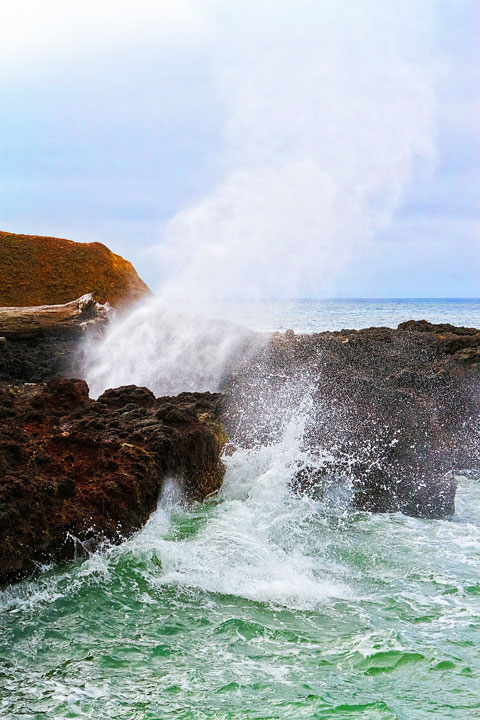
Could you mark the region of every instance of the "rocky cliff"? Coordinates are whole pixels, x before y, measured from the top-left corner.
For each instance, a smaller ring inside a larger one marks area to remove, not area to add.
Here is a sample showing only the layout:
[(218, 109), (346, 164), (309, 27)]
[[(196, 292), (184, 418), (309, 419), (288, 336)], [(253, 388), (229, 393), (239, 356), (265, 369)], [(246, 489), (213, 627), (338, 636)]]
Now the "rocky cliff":
[(49, 237), (31, 236), (0, 232), (0, 306), (29, 306), (67, 303), (87, 293), (92, 293), (96, 301), (103, 304), (107, 302), (118, 308), (122, 308), (150, 293), (149, 289), (139, 277), (131, 264), (99, 242), (79, 243), (69, 240)]
[(299, 449), (292, 457), (291, 491), (321, 497), (332, 484), (350, 488), (354, 507), (373, 512), (397, 512), (428, 518), (444, 518), (455, 513), (456, 472), (480, 472), (480, 330), (412, 321), (401, 324), (398, 329), (374, 328), (308, 335), (278, 334), (244, 357), (231, 358), (231, 369), (220, 394), (186, 393), (170, 398), (155, 398), (149, 390), (132, 386), (108, 390), (96, 401), (90, 399), (85, 381), (48, 377), (70, 372), (66, 364), (78, 340), (77, 329), (69, 340), (55, 333), (40, 337), (10, 338), (0, 343), (0, 368), (6, 381), (0, 384), (0, 581), (12, 580), (30, 572), (44, 562), (72, 558), (78, 550), (95, 548), (103, 539), (116, 543), (143, 525), (155, 507), (165, 479), (175, 478), (190, 500), (202, 500), (219, 489), (224, 474), (220, 456), (228, 434), (233, 447), (255, 447), (280, 440), (289, 422), (299, 426)]

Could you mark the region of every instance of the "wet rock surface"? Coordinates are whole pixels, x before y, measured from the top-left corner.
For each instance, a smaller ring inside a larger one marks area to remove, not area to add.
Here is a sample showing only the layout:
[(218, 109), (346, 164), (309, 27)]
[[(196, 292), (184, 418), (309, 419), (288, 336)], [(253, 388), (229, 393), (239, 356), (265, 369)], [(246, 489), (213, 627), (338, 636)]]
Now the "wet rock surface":
[(38, 383), (60, 376), (69, 377), (80, 377), (82, 373), (86, 348), (89, 341), (95, 337), (99, 337), (105, 330), (112, 315), (112, 311), (109, 305), (101, 305), (94, 300), (92, 294), (87, 294), (65, 305), (60, 305), (33, 307), (16, 307), (0, 308), (0, 382), (21, 383), (29, 382)]
[(49, 380), (57, 376), (74, 377), (80, 375), (83, 361), (83, 338), (79, 338), (76, 333), (55, 333), (44, 336), (39, 336), (31, 338), (2, 338), (0, 334), (0, 382), (15, 383), (37, 383)]
[(57, 378), (46, 383), (15, 385), (0, 383), (0, 582), (15, 580), (35, 570), (43, 563), (73, 558), (77, 552), (95, 548), (103, 540), (118, 542), (143, 525), (155, 508), (164, 480), (171, 477), (179, 483), (188, 499), (200, 501), (220, 488), (225, 471), (219, 457), (226, 438), (218, 420), (220, 396), (208, 393), (186, 393), (170, 398), (156, 398), (148, 389), (130, 386), (107, 391), (95, 401), (89, 398), (87, 384), (81, 380)]
[(332, 482), (341, 482), (353, 488), (353, 503), (359, 509), (380, 512), (401, 511), (409, 515), (436, 518), (453, 515), (456, 489), (455, 472), (480, 470), (480, 332), (475, 329), (411, 321), (400, 325), (398, 329), (374, 328), (296, 336), (293, 332), (274, 335), (268, 346), (230, 377), (224, 388), (226, 409), (224, 417), (232, 441), (248, 447), (279, 440), (288, 422), (303, 422), (300, 459), (294, 471), (293, 491), (318, 494)]
[(89, 398), (86, 382), (62, 377), (78, 370), (80, 339), (79, 332), (0, 340), (0, 582), (18, 579), (48, 562), (73, 558), (76, 553), (96, 548), (103, 540), (116, 543), (142, 526), (154, 510), (165, 479), (174, 478), (190, 500), (201, 501), (219, 489), (225, 472), (219, 457), (228, 437), (235, 446), (253, 447), (280, 440), (288, 424), (301, 424), (298, 450), (292, 458), (291, 491), (321, 496), (334, 483), (351, 487), (356, 508), (376, 512), (399, 512), (427, 518), (449, 517), (454, 511), (456, 486), (454, 472), (480, 470), (480, 332), (476, 329), (409, 321), (396, 329), (374, 328), (307, 335), (275, 334), (270, 341), (234, 362), (222, 394), (193, 393), (157, 398), (146, 388), (131, 385), (106, 391), (96, 401)]

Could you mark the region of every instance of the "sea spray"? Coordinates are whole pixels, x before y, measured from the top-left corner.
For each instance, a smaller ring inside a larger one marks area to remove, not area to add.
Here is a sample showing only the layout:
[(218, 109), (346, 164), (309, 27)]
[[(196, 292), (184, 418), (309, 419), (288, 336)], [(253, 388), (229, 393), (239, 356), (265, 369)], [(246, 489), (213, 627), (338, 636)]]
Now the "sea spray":
[(213, 304), (223, 305), (222, 315), (228, 317), (228, 301), (331, 294), (348, 261), (368, 246), (377, 232), (389, 225), (412, 181), (431, 169), (435, 156), (435, 105), (433, 61), (428, 52), (431, 23), (429, 2), (322, 1), (302, 0), (298, 3), (276, 2), (274, 13), (268, 2), (244, 3), (199, 2), (208, 27), (208, 70), (223, 110), (224, 129), (217, 146), (215, 179), (210, 186), (167, 219), (159, 233), (159, 243), (146, 252), (158, 272), (157, 299), (113, 323), (103, 343), (96, 345), (89, 362), (87, 378), (94, 394), (119, 383), (141, 383), (160, 393), (189, 389), (218, 389), (222, 359), (233, 357), (237, 341), (231, 329), (209, 324)]
[(157, 584), (176, 584), (205, 591), (305, 609), (314, 607), (332, 597), (344, 597), (349, 594), (348, 586), (335, 578), (338, 573), (331, 561), (326, 557), (313, 537), (305, 545), (305, 529), (325, 511), (323, 504), (310, 498), (292, 495), (289, 491), (289, 480), (302, 462), (303, 416), (294, 417), (286, 426), (280, 442), (250, 450), (240, 450), (225, 458), (227, 470), (224, 486), (208, 513), (208, 522), (191, 538), (165, 538), (158, 535), (157, 522), (163, 523), (165, 512), (179, 513), (179, 505), (172, 504), (170, 492), (160, 504), (159, 518), (153, 517), (143, 532), (132, 543), (153, 547), (162, 567), (162, 574), (153, 580)]
[(107, 388), (130, 384), (149, 387), (156, 395), (173, 395), (183, 391), (216, 391), (227, 373), (267, 342), (267, 336), (256, 334), (235, 324), (210, 318), (202, 314), (187, 314), (155, 298), (143, 302), (122, 318), (113, 322), (103, 338), (96, 337), (89, 339), (85, 352), (85, 371), (91, 394), (94, 398)]
[(212, 24), (210, 68), (224, 111), (224, 128), (217, 152), (216, 178), (209, 189), (181, 207), (167, 222), (157, 247), (148, 251), (159, 272), (158, 288), (163, 297), (221, 301), (242, 298), (331, 296), (347, 262), (367, 249), (376, 233), (387, 226), (399, 208), (412, 180), (421, 179), (435, 161), (435, 117), (434, 62), (428, 51), (432, 24), (429, 2), (322, 1), (302, 0), (296, 3), (278, 2), (273, 12), (269, 2), (233, 4), (211, 3), (207, 12)]

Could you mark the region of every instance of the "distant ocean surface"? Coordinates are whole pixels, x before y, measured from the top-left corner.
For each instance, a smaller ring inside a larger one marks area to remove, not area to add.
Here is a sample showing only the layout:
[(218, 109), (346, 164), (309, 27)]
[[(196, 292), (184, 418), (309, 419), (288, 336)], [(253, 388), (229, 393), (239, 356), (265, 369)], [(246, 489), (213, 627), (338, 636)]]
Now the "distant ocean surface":
[(385, 326), (395, 328), (402, 322), (412, 319), (425, 319), (433, 323), (449, 323), (461, 326), (480, 327), (480, 299), (472, 298), (432, 299), (383, 299), (281, 300), (230, 304), (216, 310), (216, 314), (261, 332), (282, 331), (291, 328), (297, 332), (310, 333), (328, 330), (357, 329), (373, 326)]

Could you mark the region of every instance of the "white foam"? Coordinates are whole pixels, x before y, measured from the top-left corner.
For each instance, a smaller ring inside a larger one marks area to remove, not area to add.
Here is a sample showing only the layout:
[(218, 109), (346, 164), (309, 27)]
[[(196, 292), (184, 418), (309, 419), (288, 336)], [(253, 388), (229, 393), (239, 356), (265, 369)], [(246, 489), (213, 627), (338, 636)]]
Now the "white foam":
[(172, 583), (209, 592), (234, 595), (252, 600), (302, 608), (313, 607), (331, 597), (346, 597), (349, 593), (347, 586), (329, 579), (330, 561), (315, 552), (309, 552), (307, 538), (312, 529), (302, 530), (307, 519), (319, 517), (319, 504), (310, 499), (292, 496), (288, 487), (288, 482), (297, 466), (303, 429), (303, 423), (295, 418), (288, 423), (280, 443), (253, 450), (238, 450), (230, 457), (225, 458), (227, 469), (225, 481), (216, 506), (208, 515), (207, 523), (194, 537), (183, 540), (165, 538), (171, 504), (161, 505), (144, 530), (131, 541), (130, 548), (136, 551), (154, 551), (161, 562), (162, 572), (149, 576), (152, 583), (161, 585)]

